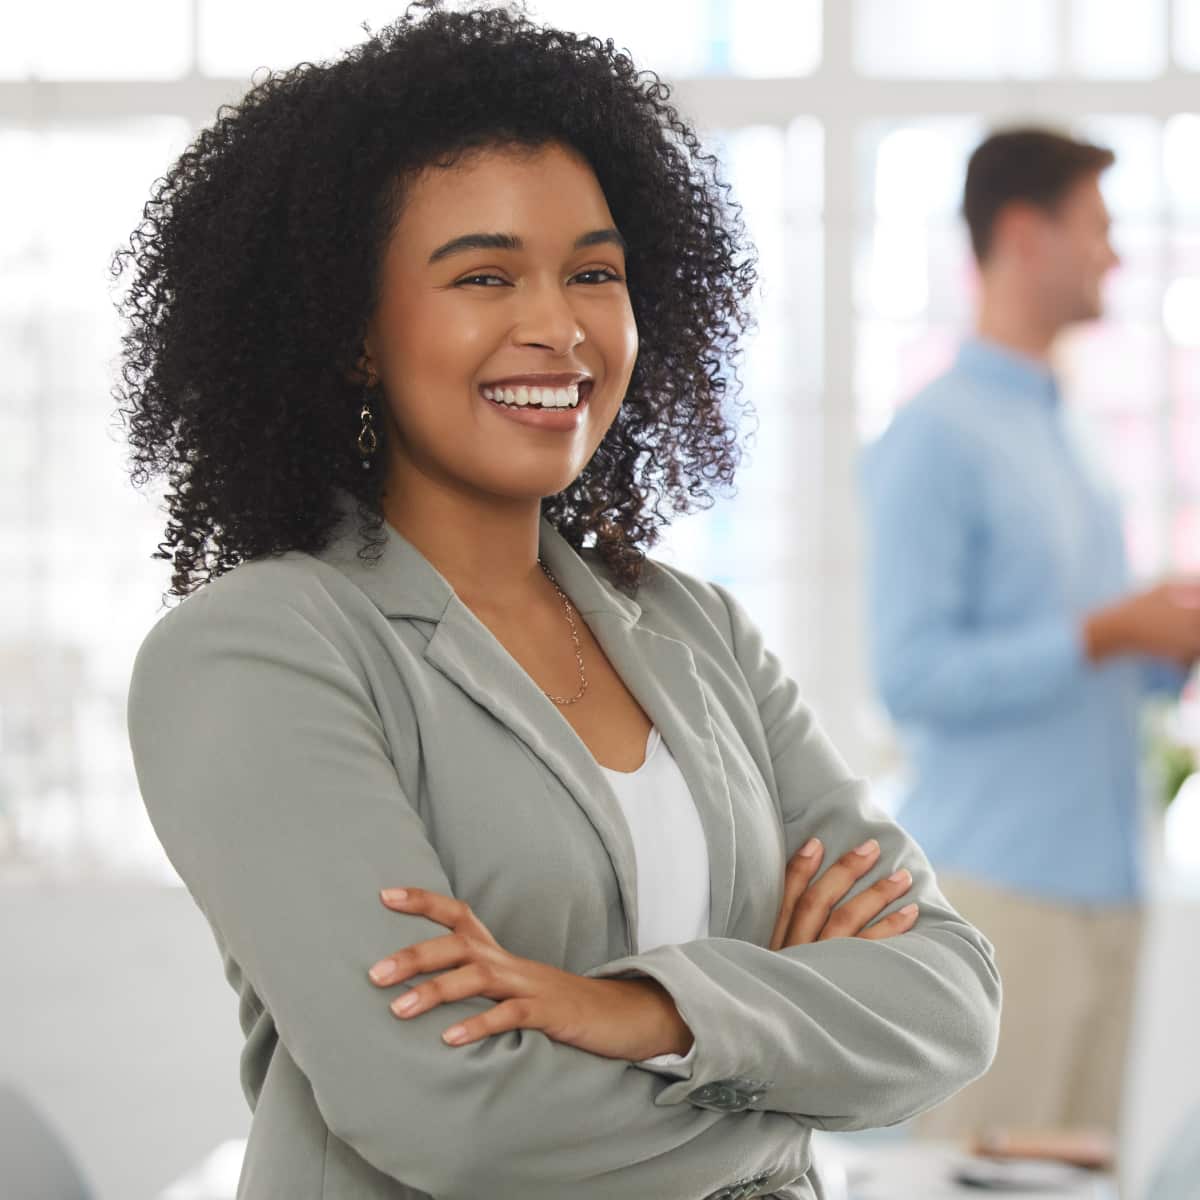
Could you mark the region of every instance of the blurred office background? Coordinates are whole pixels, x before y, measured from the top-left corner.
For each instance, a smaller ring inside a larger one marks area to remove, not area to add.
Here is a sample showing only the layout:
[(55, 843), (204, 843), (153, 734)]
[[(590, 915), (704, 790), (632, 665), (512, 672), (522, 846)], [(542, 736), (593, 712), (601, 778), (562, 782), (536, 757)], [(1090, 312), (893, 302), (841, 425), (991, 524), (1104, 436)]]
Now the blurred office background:
[[(1103, 180), (1123, 264), (1110, 280), (1107, 317), (1064, 340), (1059, 364), (1067, 398), (1090, 427), (1125, 500), (1129, 550), (1139, 579), (1200, 569), (1200, 0), (539, 0), (532, 12), (552, 23), (612, 37), (675, 85), (675, 99), (719, 152), (761, 258), (758, 321), (741, 373), (758, 421), (736, 495), (677, 523), (660, 554), (733, 588), (757, 618), (846, 756), (890, 805), (905, 767), (871, 685), (863, 635), (854, 458), (912, 392), (948, 364), (969, 321), (974, 273), (957, 209), (967, 153), (993, 123), (1045, 120), (1113, 147), (1119, 161)], [(249, 1120), (238, 1086), (236, 1009), (205, 926), (162, 856), (137, 796), (123, 720), (133, 652), (162, 609), (168, 569), (150, 557), (162, 532), (156, 494), (131, 488), (112, 388), (120, 332), (107, 263), (136, 224), (153, 180), (261, 69), (330, 56), (401, 12), (402, 0), (106, 0), (9, 0), (0, 10), (0, 918), (0, 1075), (24, 1086), (69, 1139), (103, 1200), (148, 1200), (223, 1139), (243, 1136)], [(1200, 967), (1187, 921), (1200, 913), (1200, 783), (1193, 779), (1162, 817), (1163, 738), (1185, 759), (1197, 720), (1188, 699), (1159, 717), (1147, 754), (1147, 820), (1153, 831), (1156, 906), (1135, 1036), (1123, 1168), (1134, 1197), (1177, 1120), (1200, 1091), (1181, 1053), (1199, 1062)]]

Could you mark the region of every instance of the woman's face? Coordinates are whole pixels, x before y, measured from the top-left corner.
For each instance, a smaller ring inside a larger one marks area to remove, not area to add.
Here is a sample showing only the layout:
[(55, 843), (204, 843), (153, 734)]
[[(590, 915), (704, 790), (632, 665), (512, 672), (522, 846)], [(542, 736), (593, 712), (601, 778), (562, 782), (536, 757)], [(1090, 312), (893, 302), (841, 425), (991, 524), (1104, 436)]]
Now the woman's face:
[(597, 179), (585, 160), (559, 145), (535, 150), (486, 149), (471, 154), (453, 167), (426, 169), (409, 187), (404, 208), (386, 249), (380, 303), (370, 325), (366, 346), (371, 365), (383, 381), (393, 433), (388, 492), (395, 479), (409, 492), (416, 472), (435, 485), (492, 499), (533, 500), (562, 491), (583, 470), (617, 414), (634, 366), (639, 341), (625, 280), (624, 248)]

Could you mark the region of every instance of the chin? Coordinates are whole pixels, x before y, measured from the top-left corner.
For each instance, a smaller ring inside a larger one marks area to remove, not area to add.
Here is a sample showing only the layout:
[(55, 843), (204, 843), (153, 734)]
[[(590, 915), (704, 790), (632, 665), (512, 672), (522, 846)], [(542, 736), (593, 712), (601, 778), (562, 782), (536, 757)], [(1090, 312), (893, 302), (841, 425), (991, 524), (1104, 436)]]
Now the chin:
[(579, 472), (534, 475), (530, 474), (517, 477), (510, 476), (502, 480), (493, 478), (484, 483), (484, 490), (499, 498), (511, 502), (532, 501), (540, 502), (568, 488), (578, 476)]

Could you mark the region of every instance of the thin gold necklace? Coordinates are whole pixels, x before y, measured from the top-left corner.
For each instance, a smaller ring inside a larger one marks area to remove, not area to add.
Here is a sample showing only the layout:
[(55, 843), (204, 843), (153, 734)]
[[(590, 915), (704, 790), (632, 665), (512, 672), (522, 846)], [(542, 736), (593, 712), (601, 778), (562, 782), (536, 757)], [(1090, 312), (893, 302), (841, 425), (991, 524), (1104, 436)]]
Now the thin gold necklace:
[(556, 591), (563, 604), (565, 615), (570, 628), (578, 666), (580, 684), (579, 689), (573, 697), (567, 698), (556, 696), (543, 689), (545, 695), (557, 705), (562, 706), (577, 703), (585, 694), (588, 684), (585, 672), (578, 629), (573, 615), (571, 602), (559, 586), (549, 568), (539, 557), (538, 563)]

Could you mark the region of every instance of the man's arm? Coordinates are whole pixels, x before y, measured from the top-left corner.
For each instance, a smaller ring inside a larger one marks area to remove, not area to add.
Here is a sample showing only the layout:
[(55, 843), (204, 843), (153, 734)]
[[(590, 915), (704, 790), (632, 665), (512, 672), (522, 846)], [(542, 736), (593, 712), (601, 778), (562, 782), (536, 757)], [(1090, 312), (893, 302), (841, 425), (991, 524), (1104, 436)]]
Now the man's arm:
[(860, 474), (866, 521), (868, 604), (872, 656), (881, 693), (895, 720), (954, 724), (1026, 713), (1053, 702), (1090, 668), (1080, 618), (1066, 612), (1048, 613), (998, 631), (973, 625), (970, 588), (973, 544), (984, 532), (978, 497), (977, 468), (961, 436), (935, 415), (911, 409), (898, 415), (885, 436), (867, 452)]

